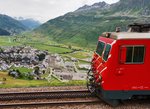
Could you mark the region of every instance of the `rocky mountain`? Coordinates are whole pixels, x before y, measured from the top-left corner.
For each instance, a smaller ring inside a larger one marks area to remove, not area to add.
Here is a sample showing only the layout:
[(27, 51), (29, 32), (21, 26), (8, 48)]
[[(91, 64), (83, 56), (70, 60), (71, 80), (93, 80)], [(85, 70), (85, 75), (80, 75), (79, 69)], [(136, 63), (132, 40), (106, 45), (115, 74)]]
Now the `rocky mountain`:
[(21, 18), (17, 19), (17, 20), (27, 27), (32, 30), (40, 26), (42, 24), (40, 22), (35, 20), (31, 18), (26, 19), (22, 18)]
[(48, 36), (53, 40), (62, 43), (75, 45), (85, 47), (93, 47), (95, 48), (97, 41), (98, 37), (102, 32), (109, 31), (115, 31), (115, 28), (119, 26), (123, 32), (127, 30), (127, 25), (135, 22), (142, 23), (149, 23), (150, 21), (150, 4), (149, 0), (121, 0), (118, 2), (110, 5), (104, 2), (97, 3), (92, 5), (93, 6), (84, 6), (80, 8), (74, 12), (68, 13), (66, 15), (50, 20), (38, 28), (34, 30), (34, 32), (42, 34), (46, 36)]
[(110, 7), (110, 5), (105, 2), (98, 2), (100, 3), (96, 3), (90, 6), (89, 5), (85, 5), (82, 7), (76, 10), (75, 12), (80, 12), (87, 11), (95, 9), (102, 9), (100, 10), (106, 9)]
[(0, 27), (1, 29), (6, 31), (10, 33), (11, 34), (17, 34), (27, 30), (27, 27), (23, 25), (23, 24), (16, 20), (6, 15), (4, 15), (0, 14)]

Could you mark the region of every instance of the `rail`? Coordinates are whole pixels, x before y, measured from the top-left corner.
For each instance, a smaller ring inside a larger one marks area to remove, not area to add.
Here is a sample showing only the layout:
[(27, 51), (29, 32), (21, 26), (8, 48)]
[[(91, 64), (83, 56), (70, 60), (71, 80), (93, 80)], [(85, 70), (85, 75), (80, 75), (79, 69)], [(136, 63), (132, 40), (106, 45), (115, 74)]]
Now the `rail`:
[(83, 101), (64, 101), (50, 102), (41, 102), (37, 103), (39, 102), (33, 103), (19, 103), (5, 104), (0, 104), (0, 108), (11, 107), (11, 108), (14, 107), (28, 107), (39, 106), (37, 107), (42, 106), (56, 106), (65, 105), (69, 105), (84, 104), (89, 104), (100, 103), (100, 101), (98, 100), (87, 100)]
[(65, 90), (63, 91), (56, 91), (40, 92), (18, 92), (4, 93), (0, 93), (0, 101), (11, 100), (26, 100), (41, 99), (47, 99), (62, 98), (75, 98), (79, 97), (77, 98), (81, 97), (79, 98), (90, 97), (94, 97), (94, 95), (93, 95), (87, 90), (82, 90), (74, 91), (76, 90), (68, 91), (70, 90)]

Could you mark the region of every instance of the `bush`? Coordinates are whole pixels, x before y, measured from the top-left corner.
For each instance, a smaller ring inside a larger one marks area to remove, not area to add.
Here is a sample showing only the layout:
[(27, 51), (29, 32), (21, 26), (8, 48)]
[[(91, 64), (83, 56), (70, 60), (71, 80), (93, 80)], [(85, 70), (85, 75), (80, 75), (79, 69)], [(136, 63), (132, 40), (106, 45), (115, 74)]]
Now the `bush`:
[[(34, 78), (33, 74), (32, 76), (30, 72), (26, 73), (21, 73), (18, 69), (16, 70), (12, 69), (14, 70), (10, 70), (8, 73), (8, 75), (14, 77), (15, 78), (29, 80), (33, 80)], [(16, 72), (16, 74), (11, 73), (13, 72)]]

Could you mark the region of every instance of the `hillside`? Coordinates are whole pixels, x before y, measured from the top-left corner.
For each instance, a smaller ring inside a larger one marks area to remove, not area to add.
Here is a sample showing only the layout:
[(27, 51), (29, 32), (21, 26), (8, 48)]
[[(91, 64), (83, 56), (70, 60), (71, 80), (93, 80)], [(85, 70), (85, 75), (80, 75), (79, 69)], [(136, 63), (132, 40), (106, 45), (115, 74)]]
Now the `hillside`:
[(103, 32), (106, 31), (114, 31), (117, 26), (121, 26), (123, 32), (127, 30), (127, 25), (134, 22), (139, 22), (141, 23), (146, 22), (150, 22), (150, 4), (149, 0), (121, 0), (118, 2), (110, 5), (104, 2), (102, 2), (96, 3), (91, 6), (85, 6), (80, 8), (74, 12), (70, 13), (67, 13), (66, 15), (50, 20), (36, 29), (35, 30), (36, 33), (39, 33), (50, 37), (51, 39), (61, 43), (77, 45), (77, 46), (88, 47), (92, 47), (96, 45), (98, 36)]
[(0, 28), (0, 35), (6, 35), (6, 36), (11, 34), (7, 31)]
[(0, 28), (10, 33), (11, 34), (21, 33), (22, 32), (27, 30), (27, 27), (23, 25), (23, 24), (16, 20), (6, 15), (4, 15), (0, 14)]

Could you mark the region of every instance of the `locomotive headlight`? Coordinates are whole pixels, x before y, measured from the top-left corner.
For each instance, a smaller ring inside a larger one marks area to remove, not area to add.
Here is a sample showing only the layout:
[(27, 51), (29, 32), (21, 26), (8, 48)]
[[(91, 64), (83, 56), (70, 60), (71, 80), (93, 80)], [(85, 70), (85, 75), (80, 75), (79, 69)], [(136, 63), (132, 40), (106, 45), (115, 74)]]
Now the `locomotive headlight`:
[(95, 79), (93, 77), (89, 77), (89, 81), (93, 81)]
[(98, 72), (97, 70), (95, 74), (98, 74)]
[(103, 76), (99, 75), (99, 80), (102, 81), (102, 77)]

